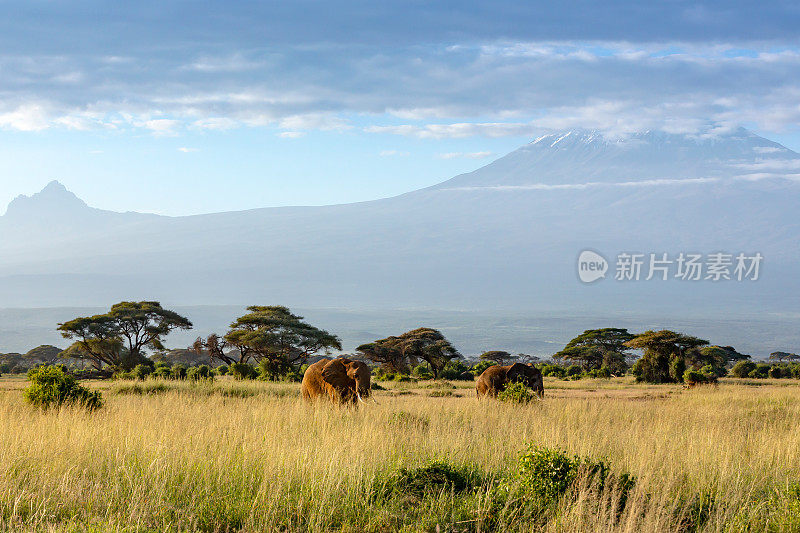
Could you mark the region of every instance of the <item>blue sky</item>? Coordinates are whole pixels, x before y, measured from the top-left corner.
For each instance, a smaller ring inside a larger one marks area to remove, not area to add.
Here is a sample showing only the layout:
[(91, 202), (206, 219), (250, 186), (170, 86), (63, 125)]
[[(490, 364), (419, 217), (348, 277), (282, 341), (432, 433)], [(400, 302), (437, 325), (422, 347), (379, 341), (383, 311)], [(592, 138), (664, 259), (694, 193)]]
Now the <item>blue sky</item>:
[(793, 2), (422, 2), (104, 2), (0, 1), (0, 207), (20, 193), (30, 194), (57, 178), (93, 206), (176, 215), (282, 205), (313, 205), (368, 200), (430, 185), (485, 164), (546, 131), (579, 127), (600, 129), (616, 136), (649, 128), (691, 134), (707, 134), (743, 125), (800, 151), (800, 8)]

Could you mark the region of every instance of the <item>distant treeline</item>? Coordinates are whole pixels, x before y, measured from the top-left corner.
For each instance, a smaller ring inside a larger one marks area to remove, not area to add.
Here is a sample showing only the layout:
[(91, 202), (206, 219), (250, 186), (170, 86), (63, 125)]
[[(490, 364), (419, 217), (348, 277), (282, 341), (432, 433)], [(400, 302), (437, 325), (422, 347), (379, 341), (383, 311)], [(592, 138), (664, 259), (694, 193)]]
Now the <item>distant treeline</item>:
[[(299, 380), (306, 365), (342, 348), (340, 337), (312, 325), (283, 306), (249, 306), (246, 314), (235, 319), (224, 336), (213, 333), (184, 349), (167, 350), (162, 341), (174, 329), (192, 329), (189, 319), (162, 307), (158, 301), (116, 303), (107, 313), (74, 319), (57, 325), (62, 336), (74, 342), (65, 350), (47, 345), (37, 347), (25, 354), (0, 354), (0, 373), (22, 373), (42, 365), (59, 364), (72, 373), (102, 377), (116, 376), (143, 379), (150, 376), (179, 380), (191, 372), (186, 369), (206, 367), (190, 373), (198, 377), (229, 374), (238, 379)], [(759, 378), (800, 378), (800, 356), (786, 351), (772, 352), (771, 363), (755, 363), (731, 346), (713, 345), (706, 340), (668, 330), (652, 330), (637, 334), (621, 328), (588, 329), (566, 344), (564, 348), (544, 361), (536, 357), (499, 350), (489, 350), (470, 362), (436, 329), (421, 327), (361, 345), (349, 357), (366, 361), (372, 366), (377, 379), (473, 379), (489, 366), (496, 364), (505, 365), (521, 362), (538, 366), (544, 375), (563, 379), (606, 378), (628, 374), (640, 381), (655, 383), (708, 383), (724, 376)]]

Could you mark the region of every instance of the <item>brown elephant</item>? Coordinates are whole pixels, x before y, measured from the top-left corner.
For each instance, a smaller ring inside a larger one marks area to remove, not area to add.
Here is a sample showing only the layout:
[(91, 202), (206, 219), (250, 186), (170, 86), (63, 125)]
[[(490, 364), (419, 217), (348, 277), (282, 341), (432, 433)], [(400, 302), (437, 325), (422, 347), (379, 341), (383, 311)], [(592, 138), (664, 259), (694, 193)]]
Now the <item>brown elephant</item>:
[(305, 372), (302, 382), (301, 389), (302, 397), (309, 402), (325, 396), (335, 403), (355, 404), (357, 402), (364, 402), (364, 398), (369, 397), (371, 393), (371, 371), (365, 363), (344, 358), (332, 359), (324, 358), (309, 366)]
[(531, 365), (518, 363), (508, 366), (503, 366), (495, 365), (488, 368), (478, 377), (476, 387), (478, 398), (486, 396), (496, 397), (499, 392), (503, 391), (509, 382), (522, 382), (535, 391), (540, 397), (544, 395), (543, 380), (540, 370)]

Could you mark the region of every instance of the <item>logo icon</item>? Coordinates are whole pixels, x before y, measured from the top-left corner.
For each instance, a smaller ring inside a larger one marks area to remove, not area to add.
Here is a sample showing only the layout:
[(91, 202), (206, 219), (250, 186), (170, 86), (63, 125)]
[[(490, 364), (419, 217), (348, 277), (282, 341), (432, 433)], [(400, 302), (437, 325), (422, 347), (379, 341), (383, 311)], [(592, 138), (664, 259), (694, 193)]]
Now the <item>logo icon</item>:
[(585, 283), (591, 283), (605, 277), (608, 267), (608, 263), (606, 259), (597, 253), (590, 250), (583, 250), (578, 257), (578, 275), (581, 281)]

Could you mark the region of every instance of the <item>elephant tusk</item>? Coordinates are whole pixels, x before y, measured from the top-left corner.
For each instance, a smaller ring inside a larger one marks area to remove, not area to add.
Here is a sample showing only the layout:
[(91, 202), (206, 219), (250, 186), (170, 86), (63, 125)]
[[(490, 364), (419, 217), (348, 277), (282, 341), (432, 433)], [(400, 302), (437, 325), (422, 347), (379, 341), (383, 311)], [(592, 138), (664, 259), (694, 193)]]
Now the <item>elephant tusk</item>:
[(361, 392), (357, 391), (357, 397), (360, 403), (366, 403), (361, 397), (360, 393)]

